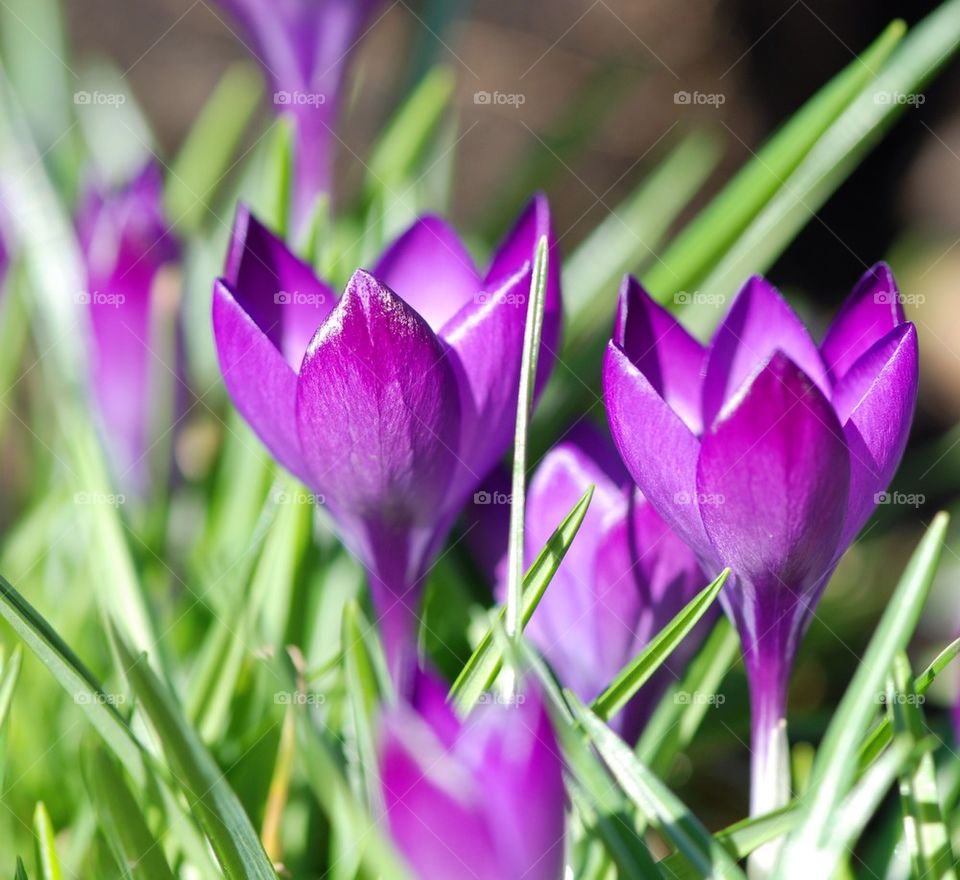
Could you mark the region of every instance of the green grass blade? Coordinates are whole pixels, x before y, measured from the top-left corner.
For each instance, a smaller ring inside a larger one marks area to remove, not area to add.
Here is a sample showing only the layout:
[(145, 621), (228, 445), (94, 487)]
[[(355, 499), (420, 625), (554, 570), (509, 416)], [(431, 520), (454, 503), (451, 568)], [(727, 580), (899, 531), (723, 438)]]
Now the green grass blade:
[(164, 857), (163, 850), (149, 829), (139, 806), (119, 769), (102, 748), (98, 746), (84, 753), (84, 777), (103, 834), (112, 850), (118, 866), (130, 880), (173, 880), (173, 875)]
[(233, 64), (225, 71), (193, 123), (170, 168), (165, 189), (165, 205), (167, 213), (177, 227), (189, 232), (195, 232), (204, 222), (223, 179), (228, 173), (236, 151), (262, 96), (262, 80), (254, 66), (246, 62)]
[(724, 615), (717, 623), (701, 650), (689, 665), (682, 681), (669, 689), (646, 725), (636, 747), (638, 758), (662, 778), (668, 773), (676, 757), (693, 739), (704, 716), (711, 704), (709, 700), (678, 700), (678, 694), (714, 695), (728, 672), (736, 662), (740, 652), (739, 636)]
[(603, 720), (610, 720), (621, 710), (687, 636), (713, 604), (729, 575), (729, 569), (725, 569), (717, 578), (687, 604), (677, 616), (652, 639), (635, 659), (628, 664), (602, 694), (596, 698), (591, 708)]
[(663, 301), (677, 292), (697, 289), (712, 267), (734, 243), (781, 187), (821, 137), (851, 103), (878, 74), (883, 63), (903, 37), (905, 25), (896, 20), (869, 47), (804, 104), (758, 152), (755, 158), (742, 169), (666, 250), (661, 259), (644, 275), (644, 283), (653, 296)]
[[(935, 518), (909, 563), (885, 611), (852, 681), (842, 699), (819, 748), (811, 776), (810, 791), (803, 822), (788, 842), (780, 863), (780, 877), (808, 879), (811, 870), (826, 877), (830, 872), (817, 872), (817, 858), (822, 854), (826, 862), (830, 857), (830, 849), (825, 845), (831, 829), (838, 821), (838, 812), (856, 774), (858, 752), (894, 658), (905, 646), (916, 626), (938, 565), (949, 518), (944, 512)], [(808, 866), (801, 872), (799, 865)]]
[(14, 880), (30, 880), (22, 860), (20, 857), (17, 857), (15, 877)]
[(900, 779), (900, 790), (905, 836), (914, 866), (914, 876), (920, 880), (956, 880), (949, 835), (941, 810), (933, 752), (936, 741), (929, 737), (920, 698), (913, 687), (913, 676), (907, 656), (901, 652), (895, 659), (887, 694), (887, 712), (893, 726), (895, 736), (907, 736), (918, 742), (925, 741), (927, 745), (913, 766), (905, 768)]
[(735, 291), (747, 275), (766, 270), (879, 140), (887, 129), (908, 105), (897, 101), (883, 100), (883, 96), (917, 94), (960, 45), (960, 3), (950, 0), (913, 27), (878, 76), (840, 116), (825, 133), (777, 194), (752, 222), (704, 281), (702, 288), (721, 295)]
[(709, 833), (698, 820), (655, 775), (638, 760), (631, 749), (605, 725), (597, 715), (582, 705), (572, 693), (564, 692), (585, 732), (623, 790), (646, 819), (665, 837), (704, 878), (734, 878), (744, 880), (744, 875), (729, 854)]
[[(522, 624), (526, 626), (573, 540), (584, 518), (593, 493), (592, 485), (557, 528), (525, 575), (523, 582)], [(503, 656), (491, 626), (483, 637), (453, 684), (449, 697), (460, 712), (466, 713), (475, 705), (480, 696), (492, 686), (502, 666)], [(505, 609), (501, 607), (498, 618), (502, 626), (505, 617)]]
[(531, 416), (543, 321), (548, 267), (548, 242), (545, 235), (537, 244), (531, 279), (520, 371), (513, 464), (508, 545), (508, 565), (505, 628), (508, 638), (515, 639), (520, 636), (524, 548), (524, 526), (526, 507), (526, 472), (528, 427)]
[(35, 809), (33, 820), (34, 830), (36, 837), (37, 863), (40, 869), (41, 880), (62, 880), (63, 875), (55, 843), (55, 833), (47, 810), (43, 802), (38, 802)]
[(276, 880), (276, 874), (244, 809), (219, 768), (194, 731), (185, 721), (171, 694), (157, 677), (143, 657), (135, 655), (113, 626), (111, 631), (122, 670), (144, 713), (154, 730), (170, 765), (174, 776), (205, 832), (226, 876), (232, 880)]

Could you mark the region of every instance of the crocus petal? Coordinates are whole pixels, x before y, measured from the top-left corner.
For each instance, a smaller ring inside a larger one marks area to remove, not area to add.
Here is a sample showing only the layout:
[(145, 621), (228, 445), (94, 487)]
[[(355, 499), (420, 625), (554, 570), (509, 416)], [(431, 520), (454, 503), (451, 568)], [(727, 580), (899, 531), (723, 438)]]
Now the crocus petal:
[(704, 362), (704, 349), (668, 311), (654, 301), (635, 278), (626, 276), (621, 287), (613, 339), (663, 399), (684, 421), (695, 434), (702, 432), (701, 407), (701, 373)]
[(864, 353), (893, 329), (905, 321), (904, 314), (896, 282), (888, 265), (881, 262), (872, 267), (863, 275), (842, 307), (830, 327), (821, 347), (823, 358), (828, 368), (832, 382), (837, 383)]
[(544, 193), (536, 193), (495, 252), (484, 280), (485, 290), (492, 290), (501, 287), (505, 279), (513, 276), (527, 263), (533, 264), (536, 249), (541, 238), (546, 235), (548, 243), (548, 274), (545, 297), (541, 360), (538, 372), (538, 389), (545, 383), (559, 345), (562, 320), (562, 307), (560, 287), (560, 255), (550, 213), (549, 203)]
[(841, 543), (841, 550), (854, 538), (870, 516), (879, 495), (887, 487), (900, 461), (908, 439), (918, 389), (918, 355), (916, 330), (913, 324), (905, 323), (889, 332), (850, 368), (835, 389), (834, 406), (842, 423), (850, 451), (851, 469), (851, 485), (847, 516)]
[(359, 270), (351, 279), (338, 306), (310, 343), (298, 377), (296, 411), (297, 431), (313, 486), (320, 488), (334, 508), (381, 524), (401, 523), (406, 527), (432, 523), (455, 468), (459, 425), (459, 409), (456, 381), (439, 341), (420, 316), (372, 276)]
[(391, 245), (381, 258), (372, 274), (418, 312), (436, 332), (483, 288), (480, 277), (469, 254), (452, 228), (437, 216), (427, 216), (419, 219)]
[(783, 352), (779, 350), (728, 405), (703, 440), (698, 466), (698, 502), (703, 522), (720, 559), (731, 568), (739, 580), (755, 588), (758, 595), (784, 593), (794, 595), (808, 589), (832, 563), (840, 538), (847, 501), (850, 472), (848, 450), (834, 409), (809, 377)]
[(603, 367), (604, 395), (611, 432), (616, 446), (634, 481), (659, 514), (703, 560), (712, 559), (715, 554), (703, 528), (696, 500), (696, 465), (701, 443), (621, 349), (611, 342), (608, 346)]
[(215, 283), (213, 302), (213, 325), (217, 352), (225, 385), (236, 408), (278, 461), (301, 481), (309, 482), (309, 475), (302, 458), (295, 417), (297, 375), (274, 344), (237, 300), (226, 281), (219, 280)]
[(802, 322), (778, 292), (763, 278), (755, 276), (746, 283), (713, 337), (708, 351), (703, 384), (703, 425), (708, 429), (727, 401), (736, 394), (743, 383), (779, 348), (829, 397), (830, 387), (820, 353)]
[(309, 341), (336, 304), (337, 297), (332, 289), (317, 278), (310, 267), (295, 256), (281, 239), (272, 233), (242, 205), (238, 208), (225, 272), (225, 276), (237, 302), (281, 353), (289, 365), (298, 371)]

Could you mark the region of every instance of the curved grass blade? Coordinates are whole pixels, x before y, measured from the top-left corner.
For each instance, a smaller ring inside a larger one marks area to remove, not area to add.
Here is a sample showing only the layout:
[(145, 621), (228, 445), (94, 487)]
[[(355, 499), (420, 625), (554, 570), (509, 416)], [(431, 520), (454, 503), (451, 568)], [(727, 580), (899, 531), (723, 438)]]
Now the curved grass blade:
[(583, 729), (621, 787), (636, 807), (646, 818), (704, 878), (725, 878), (729, 880), (745, 880), (744, 875), (724, 847), (717, 842), (689, 810), (650, 770), (640, 763), (630, 748), (604, 724), (600, 717), (579, 702), (575, 695), (566, 690), (565, 695)]
[(949, 518), (945, 513), (938, 513), (911, 559), (884, 613), (857, 671), (833, 717), (816, 756), (811, 776), (810, 790), (802, 824), (790, 838), (780, 861), (778, 877), (808, 880), (810, 872), (827, 877), (831, 870), (818, 871), (817, 866), (821, 856), (828, 865), (832, 854), (827, 842), (832, 829), (840, 819), (838, 812), (856, 774), (858, 753), (864, 734), (877, 705), (877, 699), (897, 652), (902, 651), (916, 626), (940, 559)]
[(738, 238), (703, 283), (704, 288), (722, 294), (733, 291), (750, 274), (765, 271), (880, 139), (896, 118), (908, 105), (902, 101), (890, 100), (891, 95), (916, 95), (960, 46), (960, 2), (949, 0), (913, 27), (881, 72), (833, 123), (777, 193)]
[(646, 725), (635, 750), (639, 759), (663, 779), (668, 773), (676, 757), (692, 740), (710, 704), (707, 700), (677, 700), (678, 693), (709, 695), (716, 694), (723, 679), (736, 662), (740, 651), (740, 638), (725, 616), (721, 616), (703, 647), (690, 664), (681, 682), (669, 688)]
[(43, 802), (38, 802), (35, 809), (33, 820), (34, 830), (36, 837), (37, 863), (40, 869), (41, 880), (62, 880), (62, 872), (59, 857), (56, 850), (54, 829), (46, 808)]
[[(896, 20), (860, 55), (809, 99), (771, 138), (705, 209), (695, 218), (644, 276), (644, 282), (652, 296), (663, 301), (677, 292), (697, 289), (716, 262), (730, 249), (825, 133), (851, 103), (878, 74), (883, 63), (903, 37), (906, 25)], [(708, 284), (703, 288), (713, 290)]]
[(178, 783), (205, 832), (226, 876), (232, 880), (276, 880), (276, 874), (244, 809), (219, 768), (193, 729), (186, 723), (172, 696), (151, 669), (143, 656), (136, 656), (112, 623), (111, 633), (123, 672), (145, 715), (152, 725)]
[(731, 571), (726, 568), (717, 578), (688, 603), (680, 613), (652, 639), (635, 659), (627, 665), (608, 687), (593, 703), (591, 708), (602, 720), (609, 720), (617, 714), (649, 679), (689, 633), (713, 604)]
[(149, 829), (139, 806), (117, 765), (112, 761), (101, 746), (85, 751), (83, 768), (86, 785), (94, 805), (101, 830), (114, 855), (118, 866), (129, 880), (173, 880), (173, 875), (164, 857), (163, 850)]
[[(582, 522), (593, 494), (592, 485), (557, 528), (525, 575), (523, 581), (522, 625), (527, 624), (564, 557)], [(493, 626), (484, 635), (452, 686), (449, 697), (461, 713), (469, 712), (481, 695), (492, 686), (502, 666), (503, 655), (494, 637)], [(505, 609), (501, 607), (498, 619), (502, 625), (505, 615)]]

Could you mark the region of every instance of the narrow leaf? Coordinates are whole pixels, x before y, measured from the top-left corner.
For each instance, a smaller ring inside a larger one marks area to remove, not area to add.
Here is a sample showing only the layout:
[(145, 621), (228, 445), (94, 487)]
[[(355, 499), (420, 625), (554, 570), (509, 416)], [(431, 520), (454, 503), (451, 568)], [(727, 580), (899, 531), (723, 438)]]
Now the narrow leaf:
[(690, 632), (713, 604), (729, 575), (729, 569), (725, 569), (717, 578), (687, 604), (681, 612), (649, 642), (637, 657), (627, 665), (602, 694), (596, 698), (591, 708), (601, 719), (610, 720), (618, 713), (650, 678)]
[(49, 815), (43, 802), (38, 802), (35, 809), (33, 821), (36, 838), (37, 860), (42, 880), (62, 880), (62, 874), (59, 857), (56, 850), (54, 830)]

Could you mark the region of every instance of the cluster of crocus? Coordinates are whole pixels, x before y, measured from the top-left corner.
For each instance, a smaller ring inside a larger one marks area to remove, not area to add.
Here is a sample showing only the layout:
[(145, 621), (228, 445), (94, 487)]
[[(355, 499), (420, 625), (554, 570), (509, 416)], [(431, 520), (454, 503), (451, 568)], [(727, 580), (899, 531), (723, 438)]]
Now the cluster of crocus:
[(454, 715), (439, 682), (419, 674), (411, 703), (390, 711), (383, 720), (379, 753), (381, 789), (391, 837), (418, 880), (524, 878), (528, 880), (561, 880), (564, 868), (564, 814), (566, 803), (559, 748), (541, 697), (536, 688), (528, 688), (507, 702), (491, 696), (463, 722)]
[[(423, 217), (389, 247), (370, 272), (357, 270), (340, 298), (280, 241), (242, 208), (239, 213), (224, 277), (216, 283), (213, 310), (215, 338), (225, 383), (236, 406), (281, 464), (322, 496), (345, 542), (366, 567), (390, 665), (396, 676), (408, 667), (419, 591), (428, 568), (464, 502), (509, 447), (513, 433), (534, 248), (544, 235), (553, 242), (547, 201), (537, 195), (498, 248), (486, 273), (481, 275), (454, 231), (437, 217)], [(560, 330), (559, 268), (552, 243), (543, 332), (540, 384), (547, 375)]]
[[(525, 562), (530, 566), (557, 526), (592, 484), (595, 490), (583, 522), (525, 632), (562, 681), (587, 703), (599, 696), (629, 661), (658, 633), (707, 582), (694, 554), (668, 527), (635, 487), (607, 437), (591, 425), (582, 422), (544, 456), (529, 484), (525, 520)], [(610, 724), (628, 740), (635, 739), (667, 684), (677, 679), (697, 640), (691, 636)], [(489, 560), (505, 553), (508, 523), (505, 505), (478, 505), (479, 556)], [(497, 571), (500, 598), (506, 596), (501, 563)]]
[(275, 0), (269, 4), (262, 0), (219, 0), (241, 25), (255, 55), (268, 77), (275, 111), (292, 120), (295, 137), (294, 150), (293, 209), (295, 228), (301, 227), (311, 214), (317, 197), (329, 194), (336, 137), (334, 128), (342, 97), (344, 74), (365, 26), (377, 4), (376, 0)]
[(157, 404), (150, 392), (154, 377), (164, 381), (177, 370), (166, 362), (175, 360), (175, 345), (164, 345), (157, 335), (164, 326), (172, 340), (176, 297), (158, 297), (161, 270), (179, 258), (179, 247), (163, 213), (162, 178), (156, 166), (148, 165), (126, 185), (116, 189), (90, 186), (81, 201), (75, 221), (86, 273), (86, 288), (82, 297), (89, 310), (92, 356), (92, 391), (116, 480), (124, 490), (142, 495), (149, 487), (150, 426)]
[(785, 797), (785, 704), (788, 679), (798, 644), (840, 556), (865, 523), (896, 468), (905, 447), (916, 397), (918, 378), (916, 330), (904, 317), (899, 293), (888, 267), (880, 264), (864, 274), (818, 347), (783, 298), (762, 278), (749, 279), (705, 350), (631, 278), (623, 286), (615, 331), (604, 363), (604, 389), (609, 420), (620, 455), (649, 502), (711, 569), (729, 565), (733, 574), (721, 598), (741, 637), (753, 701), (752, 810), (758, 812), (777, 806)]

